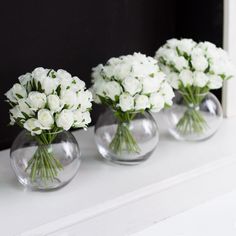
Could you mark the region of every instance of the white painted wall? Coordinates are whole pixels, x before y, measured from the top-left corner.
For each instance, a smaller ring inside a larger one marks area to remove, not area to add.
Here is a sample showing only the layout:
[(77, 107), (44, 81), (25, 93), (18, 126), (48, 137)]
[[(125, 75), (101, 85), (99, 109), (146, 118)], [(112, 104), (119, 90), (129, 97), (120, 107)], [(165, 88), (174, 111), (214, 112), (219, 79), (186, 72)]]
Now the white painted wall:
[[(223, 41), (224, 47), (228, 52), (236, 67), (236, 1), (234, 0), (224, 0), (224, 37)], [(231, 79), (233, 80), (226, 81), (223, 88), (223, 105), (224, 113), (225, 117), (236, 116), (236, 79)]]

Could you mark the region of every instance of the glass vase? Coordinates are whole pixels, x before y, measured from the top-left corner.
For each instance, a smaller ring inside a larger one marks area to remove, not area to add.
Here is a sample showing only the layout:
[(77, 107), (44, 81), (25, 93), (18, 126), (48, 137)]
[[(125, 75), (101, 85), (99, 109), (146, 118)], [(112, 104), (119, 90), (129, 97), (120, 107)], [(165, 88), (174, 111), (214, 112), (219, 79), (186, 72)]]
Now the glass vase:
[(159, 139), (159, 134), (158, 130), (157, 125), (151, 114), (147, 112), (139, 113), (125, 113), (118, 115), (110, 109), (107, 109), (106, 112), (100, 115), (97, 122), (95, 126), (95, 139), (99, 152), (104, 159), (115, 163), (127, 165), (131, 165), (138, 164), (148, 159), (157, 146)]
[(80, 152), (78, 144), (73, 135), (69, 131), (64, 131), (57, 133), (44, 133), (33, 137), (28, 131), (24, 130), (16, 137), (11, 148), (10, 155), (11, 165), (16, 175), (19, 182), (26, 187), (35, 190), (50, 190), (59, 188), (69, 183), (76, 174), (80, 165)]
[(178, 140), (192, 141), (199, 141), (207, 139), (213, 135), (218, 129), (223, 119), (223, 114), (221, 105), (216, 96), (209, 92), (202, 94), (195, 94), (193, 99), (186, 98), (187, 94), (176, 92), (176, 95), (174, 99), (174, 103), (172, 107), (164, 111), (168, 127), (169, 132)]

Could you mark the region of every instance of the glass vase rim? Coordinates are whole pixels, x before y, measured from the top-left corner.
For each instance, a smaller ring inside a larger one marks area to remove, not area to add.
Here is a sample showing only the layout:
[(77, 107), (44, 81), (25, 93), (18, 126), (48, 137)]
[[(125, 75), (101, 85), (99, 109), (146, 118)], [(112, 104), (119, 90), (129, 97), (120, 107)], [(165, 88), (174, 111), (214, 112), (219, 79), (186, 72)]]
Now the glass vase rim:
[(129, 113), (132, 114), (142, 114), (146, 112), (146, 113), (150, 113), (150, 111), (149, 110), (137, 111), (125, 111), (127, 112), (122, 111), (118, 111), (110, 107), (106, 107), (107, 110), (109, 110), (114, 113), (115, 112)]
[(42, 134), (47, 134), (45, 135), (50, 134), (52, 135), (61, 133), (66, 132), (70, 131), (69, 130), (67, 131), (62, 129), (62, 130), (55, 131), (51, 132), (48, 130), (41, 130), (43, 131), (39, 134), (32, 135), (31, 132), (25, 129), (22, 129), (21, 132), (25, 132), (29, 134), (31, 135), (29, 136), (35, 137), (36, 135), (36, 137), (41, 135)]

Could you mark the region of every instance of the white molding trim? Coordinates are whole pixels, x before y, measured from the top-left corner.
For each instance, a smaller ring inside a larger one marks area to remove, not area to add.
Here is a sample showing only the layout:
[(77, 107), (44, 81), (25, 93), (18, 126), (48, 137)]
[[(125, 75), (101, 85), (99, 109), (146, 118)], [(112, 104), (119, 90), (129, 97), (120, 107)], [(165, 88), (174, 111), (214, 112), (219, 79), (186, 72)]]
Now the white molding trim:
[[(83, 228), (81, 225), (86, 224), (87, 226), (91, 225), (102, 217), (107, 219), (102, 221), (102, 228), (106, 228), (107, 235), (115, 234), (113, 235), (122, 235), (113, 233), (114, 226), (111, 228), (107, 225), (110, 219), (106, 214), (109, 214), (119, 209), (124, 209), (124, 212), (128, 213), (127, 208), (134, 203), (137, 203), (143, 201), (145, 206), (149, 206), (150, 202), (150, 197), (153, 197), (156, 203), (160, 202), (159, 198), (161, 195), (161, 199), (165, 199), (173, 195), (173, 190), (183, 183), (185, 183), (186, 187), (180, 190), (182, 197), (192, 184), (193, 179), (197, 180), (202, 178), (202, 176), (209, 174), (211, 175), (215, 172), (219, 174), (218, 170), (226, 169), (232, 179), (232, 173), (235, 173), (235, 167), (232, 172), (231, 168), (236, 166), (236, 160), (234, 155), (228, 157), (195, 169), (188, 172), (180, 174), (172, 178), (155, 183), (141, 189), (137, 190), (92, 208), (68, 216), (38, 227), (20, 234), (17, 236), (27, 236), (60, 235), (64, 236), (74, 235), (73, 233), (81, 229), (84, 235), (92, 235), (95, 229), (88, 227)], [(145, 225), (141, 226), (141, 222), (132, 222), (131, 226), (128, 217), (126, 220), (128, 225), (123, 224), (118, 226), (125, 232), (121, 232), (128, 234), (127, 229), (131, 233), (136, 232), (149, 226), (154, 222), (162, 220), (171, 215), (163, 215), (155, 213), (155, 209), (148, 214), (148, 222), (145, 222), (144, 217), (142, 220)], [(229, 181), (229, 176), (224, 175), (219, 177), (227, 182)], [(209, 188), (208, 184), (214, 185), (211, 179), (205, 178), (208, 180), (205, 187)], [(114, 214), (112, 221), (119, 221), (119, 217)], [(185, 209), (181, 206), (176, 212), (181, 212)], [(204, 196), (202, 201), (209, 200), (209, 196)], [(204, 183), (200, 180), (200, 188), (203, 188)], [(103, 235), (102, 232), (97, 231), (98, 235)], [(192, 196), (193, 202), (198, 201)], [(122, 217), (126, 218), (125, 213)], [(167, 212), (172, 211), (169, 208)], [(209, 190), (213, 191), (214, 187)], [(137, 209), (140, 211), (143, 209)], [(120, 231), (117, 228), (116, 231)]]
[[(224, 49), (228, 52), (234, 64), (236, 65), (236, 29), (235, 25), (236, 19), (236, 1), (234, 0), (224, 0), (224, 22), (223, 45)], [(224, 82), (222, 98), (224, 114), (226, 118), (227, 117), (236, 116), (236, 91), (235, 93), (236, 87), (236, 79), (234, 79)]]

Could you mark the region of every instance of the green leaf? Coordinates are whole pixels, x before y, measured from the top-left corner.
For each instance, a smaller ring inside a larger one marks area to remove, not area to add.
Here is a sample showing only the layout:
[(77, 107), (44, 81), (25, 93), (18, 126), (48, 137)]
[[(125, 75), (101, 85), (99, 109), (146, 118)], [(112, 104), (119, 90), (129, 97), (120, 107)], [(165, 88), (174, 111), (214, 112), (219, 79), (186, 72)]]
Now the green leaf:
[(56, 91), (58, 95), (59, 96), (60, 96), (61, 90), (61, 85), (59, 85), (56, 90)]
[(32, 130), (33, 131), (39, 131), (40, 129), (41, 128), (37, 127)]
[(21, 99), (23, 98), (24, 97), (19, 94), (16, 94), (16, 96), (20, 99)]

